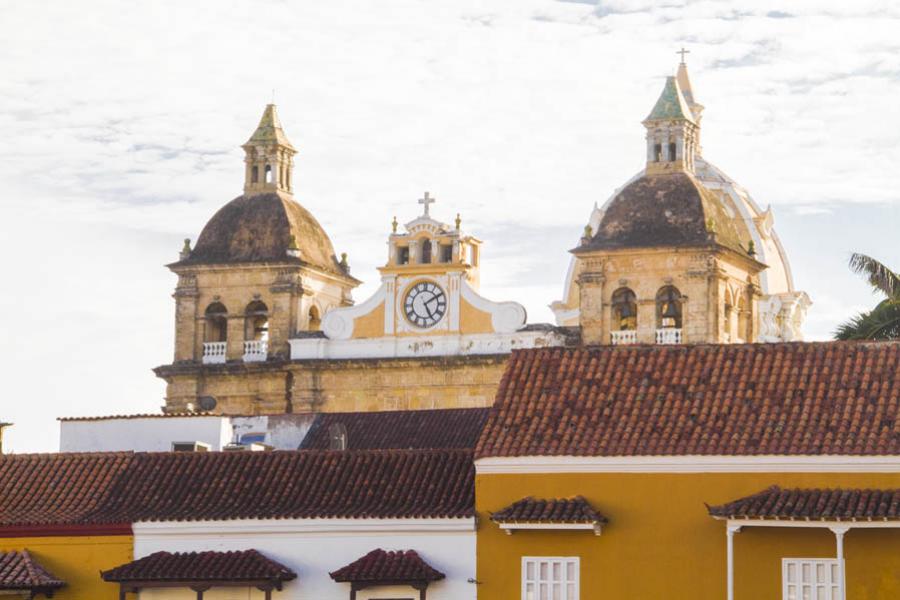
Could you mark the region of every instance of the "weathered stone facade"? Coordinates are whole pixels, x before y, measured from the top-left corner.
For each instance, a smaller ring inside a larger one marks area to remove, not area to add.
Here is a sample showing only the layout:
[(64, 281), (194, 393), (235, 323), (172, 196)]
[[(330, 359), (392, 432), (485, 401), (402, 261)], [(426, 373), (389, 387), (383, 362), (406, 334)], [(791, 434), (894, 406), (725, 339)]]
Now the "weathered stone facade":
[(326, 360), (291, 361), (278, 360), (256, 363), (232, 363), (220, 365), (180, 364), (156, 368), (156, 374), (168, 381), (165, 411), (178, 412), (197, 409), (197, 398), (209, 395), (217, 400), (216, 412), (227, 414), (270, 414), (317, 411), (330, 412), (469, 407), (490, 406), (509, 355), (482, 355), (477, 356), (400, 359)]

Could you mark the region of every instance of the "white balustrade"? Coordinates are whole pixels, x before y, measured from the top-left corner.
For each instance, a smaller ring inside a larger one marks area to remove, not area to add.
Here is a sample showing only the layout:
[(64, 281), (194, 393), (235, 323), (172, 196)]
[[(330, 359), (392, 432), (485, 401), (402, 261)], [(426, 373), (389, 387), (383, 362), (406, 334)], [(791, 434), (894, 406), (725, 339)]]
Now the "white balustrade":
[(682, 343), (682, 329), (678, 328), (665, 328), (656, 330), (656, 344), (666, 345), (667, 344), (678, 344)]
[(611, 331), (611, 341), (612, 345), (620, 345), (637, 344), (637, 330), (620, 330), (618, 331)]
[(250, 362), (265, 361), (267, 358), (267, 340), (244, 341), (244, 349), (243, 360), (246, 362)]
[(202, 364), (222, 364), (226, 362), (226, 354), (227, 342), (204, 342), (203, 347)]

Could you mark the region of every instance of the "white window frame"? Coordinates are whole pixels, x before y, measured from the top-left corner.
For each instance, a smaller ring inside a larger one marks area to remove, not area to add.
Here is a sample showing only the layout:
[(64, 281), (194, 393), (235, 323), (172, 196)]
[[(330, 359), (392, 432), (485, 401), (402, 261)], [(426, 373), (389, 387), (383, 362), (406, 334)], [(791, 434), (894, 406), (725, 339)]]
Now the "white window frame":
[[(555, 557), (523, 556), (521, 562), (521, 600), (528, 600), (527, 593), (527, 586), (530, 582), (535, 586), (535, 593), (534, 600), (540, 600), (539, 589), (540, 584), (545, 583), (549, 586), (559, 582), (562, 595), (561, 600), (580, 600), (580, 557), (575, 556)], [(557, 582), (552, 579), (552, 569), (554, 563), (561, 563), (561, 569), (562, 579)], [(549, 579), (541, 580), (539, 575), (541, 564), (548, 564)], [(574, 584), (574, 598), (570, 599), (566, 597), (567, 587), (570, 583)], [(567, 568), (569, 564), (574, 565), (574, 581), (569, 581)], [(531, 580), (527, 576), (527, 568), (529, 564), (533, 564), (535, 577)], [(554, 600), (552, 594), (552, 586), (548, 591), (550, 600)]]
[[(840, 599), (844, 598), (843, 582), (841, 581), (843, 569), (840, 559), (830, 558), (782, 558), (782, 600), (788, 600), (792, 598), (799, 600), (803, 600), (803, 588), (807, 586), (810, 590), (810, 599), (818, 600), (817, 592), (819, 587), (825, 587), (825, 596), (827, 600)], [(825, 565), (825, 580), (820, 582), (816, 577), (817, 565)], [(804, 565), (809, 565), (811, 577), (809, 582), (802, 582), (802, 570)], [(789, 566), (795, 566), (797, 581), (789, 582), (788, 577)], [(795, 587), (795, 593), (793, 597), (789, 596), (789, 587)]]

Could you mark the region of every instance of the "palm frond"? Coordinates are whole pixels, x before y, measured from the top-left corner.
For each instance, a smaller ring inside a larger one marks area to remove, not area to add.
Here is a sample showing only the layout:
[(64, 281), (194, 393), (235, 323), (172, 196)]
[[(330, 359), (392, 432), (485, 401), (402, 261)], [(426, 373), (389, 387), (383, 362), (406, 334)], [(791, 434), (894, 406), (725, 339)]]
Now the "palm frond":
[(891, 299), (900, 299), (900, 274), (895, 272), (879, 261), (869, 256), (859, 253), (853, 253), (850, 258), (849, 262), (849, 266), (851, 270), (858, 274), (864, 275), (872, 286), (886, 294)]
[(839, 340), (900, 340), (900, 301), (884, 300), (871, 311), (861, 313), (839, 326), (835, 332), (835, 338)]

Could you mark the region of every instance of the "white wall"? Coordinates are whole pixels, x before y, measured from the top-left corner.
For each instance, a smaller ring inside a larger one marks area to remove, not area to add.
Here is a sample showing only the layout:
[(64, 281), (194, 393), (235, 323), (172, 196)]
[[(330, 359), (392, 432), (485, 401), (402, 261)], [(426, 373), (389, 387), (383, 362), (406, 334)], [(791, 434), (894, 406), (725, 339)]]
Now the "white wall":
[(122, 418), (91, 420), (60, 421), (60, 452), (135, 451), (170, 451), (172, 442), (179, 441), (201, 441), (210, 445), (212, 450), (220, 450), (222, 446), (230, 442), (233, 434), (229, 418), (221, 416), (193, 416), (189, 417), (168, 417)]
[(233, 441), (235, 434), (239, 437), (248, 434), (265, 433), (265, 442), (280, 450), (293, 450), (298, 448), (315, 418), (315, 414), (287, 414), (267, 416), (191, 416), (130, 417), (60, 421), (60, 452), (130, 451), (170, 451), (172, 442), (200, 441), (210, 445), (212, 450), (217, 451)]
[[(142, 523), (134, 523), (134, 554), (136, 559), (158, 551), (178, 552), (212, 550), (219, 551), (254, 549), (294, 570), (299, 578), (286, 584), (284, 591), (273, 593), (273, 600), (348, 600), (350, 585), (332, 582), (328, 573), (348, 564), (377, 548), (388, 550), (415, 550), (433, 567), (447, 575), (446, 579), (428, 586), (428, 600), (476, 600), (476, 586), (466, 581), (475, 577), (475, 519), (305, 519), (301, 520), (242, 520), (238, 521)], [(411, 588), (371, 588), (358, 595), (359, 600), (370, 598), (419, 598)], [(180, 595), (142, 595), (142, 600), (181, 600)], [(256, 598), (245, 595), (220, 596), (204, 595), (212, 600)]]

